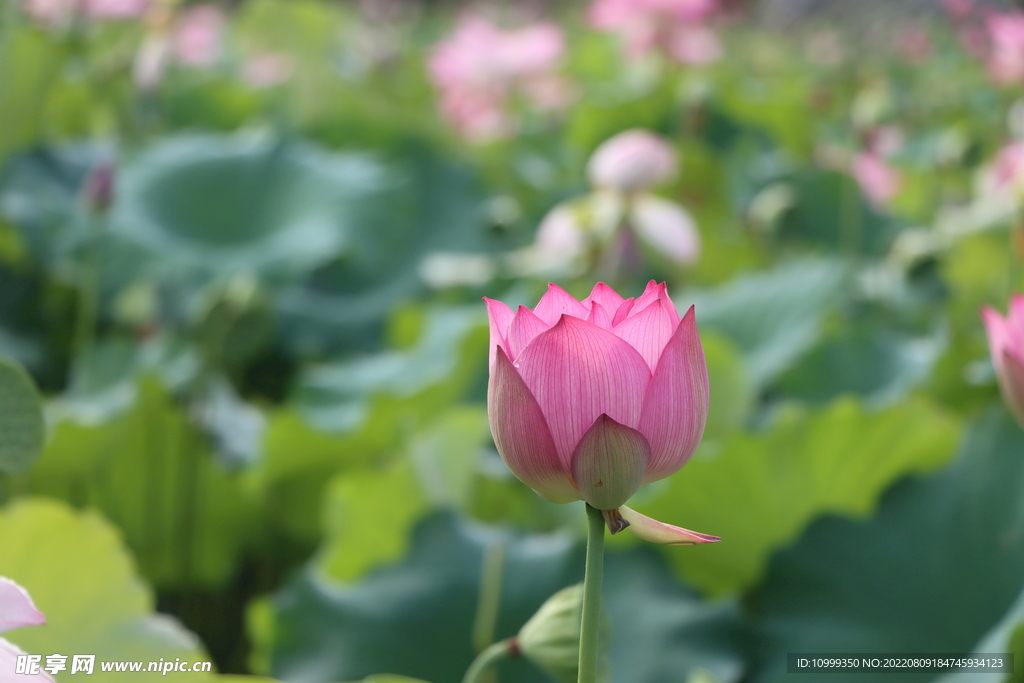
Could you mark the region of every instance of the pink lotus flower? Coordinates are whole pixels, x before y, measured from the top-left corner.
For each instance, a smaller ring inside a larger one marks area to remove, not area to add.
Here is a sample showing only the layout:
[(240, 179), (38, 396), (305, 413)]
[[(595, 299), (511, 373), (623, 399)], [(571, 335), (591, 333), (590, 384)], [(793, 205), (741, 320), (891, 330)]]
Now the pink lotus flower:
[[(23, 627), (41, 625), (45, 623), (45, 617), (35, 606), (25, 589), (9, 579), (0, 576), (0, 633)], [(42, 671), (31, 675), (19, 675), (15, 674), (18, 655), (24, 654), (20, 649), (5, 639), (0, 638), (0, 681), (15, 681), (27, 683), (54, 683), (54, 679)]]
[(515, 30), (501, 30), (482, 17), (466, 15), (451, 36), (437, 45), (429, 61), (429, 69), (434, 82), (440, 91), (442, 112), (466, 136), (479, 141), (505, 136), (515, 131), (516, 123), (508, 111), (513, 97), (518, 94), (539, 110), (556, 109), (566, 104), (571, 96), (568, 84), (555, 73), (565, 49), (563, 33), (555, 24), (538, 23)]
[(599, 145), (590, 158), (587, 168), (588, 175), (592, 185), (599, 188), (607, 188), (629, 193), (649, 189), (664, 182), (674, 176), (677, 170), (676, 154), (668, 142), (659, 136), (642, 129), (631, 129), (618, 134)]
[(1001, 392), (1005, 402), (1017, 421), (1024, 427), (1024, 295), (1014, 294), (1011, 299), (1007, 318), (1002, 317), (994, 308), (986, 306), (982, 309), (981, 314), (987, 331), (992, 361), (995, 368)]
[(589, 21), (596, 29), (617, 33), (623, 38), (627, 53), (633, 56), (641, 56), (658, 49), (680, 62), (690, 64), (700, 64), (714, 61), (721, 57), (722, 50), (716, 34), (704, 23), (718, 8), (718, 0), (595, 0), (589, 11)]
[(991, 77), (996, 83), (1005, 84), (1021, 81), (1024, 77), (1024, 12), (1014, 11), (1005, 13), (995, 12), (988, 15), (985, 22), (990, 42), (990, 48), (987, 60), (987, 67)]
[(157, 22), (158, 28), (147, 35), (137, 52), (133, 68), (133, 79), (139, 90), (152, 91), (159, 85), (168, 67), (174, 62), (193, 67), (209, 67), (216, 63), (222, 53), (223, 36), (227, 20), (222, 10), (216, 6), (206, 4), (190, 6), (173, 19), (168, 15), (166, 22)]
[(582, 500), (603, 511), (613, 534), (629, 525), (639, 537), (658, 543), (706, 543), (720, 539), (658, 522), (623, 506), (641, 485), (667, 477), (681, 468), (694, 452), (702, 436), (708, 412), (709, 396), (707, 369), (692, 306), (681, 320), (664, 284), (651, 283), (638, 299), (625, 299), (601, 282), (582, 303), (552, 283), (533, 311), (521, 305), (514, 313), (503, 303), (486, 298), (491, 330), (488, 414), (496, 447), (512, 473), (546, 499), (555, 502)]

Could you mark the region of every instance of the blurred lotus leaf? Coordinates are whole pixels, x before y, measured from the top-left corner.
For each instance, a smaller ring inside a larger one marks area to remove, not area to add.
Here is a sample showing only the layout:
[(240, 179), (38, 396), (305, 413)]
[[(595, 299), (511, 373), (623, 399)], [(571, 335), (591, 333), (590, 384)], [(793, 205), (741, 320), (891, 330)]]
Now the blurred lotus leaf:
[[(1020, 504), (1024, 478), (1024, 434), (1001, 409), (987, 412), (972, 427), (953, 466), (927, 478), (904, 480), (887, 493), (876, 515), (867, 521), (827, 517), (812, 525), (795, 546), (779, 552), (771, 563), (754, 609), (759, 626), (760, 644), (756, 670), (750, 680), (760, 683), (789, 680), (783, 652), (971, 652), (1014, 602), (1024, 585), (1024, 508)], [(933, 680), (934, 675), (888, 670), (871, 675), (877, 681)], [(858, 681), (860, 674), (834, 675), (829, 680)]]
[(782, 396), (810, 402), (827, 402), (842, 394), (853, 393), (860, 395), (870, 406), (883, 406), (904, 399), (910, 390), (927, 380), (937, 359), (946, 346), (942, 334), (914, 337), (891, 332), (869, 333), (854, 331), (841, 337), (827, 340), (809, 352), (800, 364), (790, 369), (780, 380), (777, 387)]
[[(363, 583), (342, 587), (311, 570), (296, 578), (275, 599), (276, 620), (273, 641), (258, 645), (271, 650), (274, 674), (286, 680), (307, 683), (353, 678), (385, 668), (436, 681), (459, 681), (475, 655), (471, 643), (484, 552), (491, 543), (504, 545), (501, 603), (495, 638), (513, 637), (553, 592), (582, 579), (583, 548), (566, 535), (515, 535), (462, 522), (447, 512), (427, 516), (415, 531), (409, 556), (399, 564), (373, 572)], [(605, 594), (612, 625), (612, 680), (618, 683), (653, 683), (679, 679), (697, 665), (712, 671), (724, 682), (737, 681), (744, 667), (736, 655), (738, 633), (736, 605), (727, 602), (709, 606), (677, 583), (654, 553), (646, 551), (608, 555)], [(540, 683), (549, 679), (521, 659), (500, 664), (500, 679), (506, 683)]]
[(29, 27), (18, 30), (13, 25), (5, 34), (5, 39), (0, 45), (0, 109), (3, 113), (4, 123), (0, 128), (0, 162), (11, 151), (32, 144), (40, 134), (43, 122), (38, 114), (38, 103), (44, 100), (60, 68), (63, 55), (62, 50), (56, 49), (44, 34)]
[(833, 171), (808, 170), (798, 174), (792, 179), (797, 199), (795, 205), (780, 216), (779, 230), (783, 237), (812, 243), (828, 247), (840, 252), (868, 254), (878, 256), (884, 254), (896, 233), (896, 221), (879, 213), (866, 202), (856, 182), (847, 176)]
[(35, 461), (42, 449), (45, 435), (45, 428), (41, 403), (33, 382), (26, 372), (15, 362), (0, 355), (0, 472), (13, 473), (25, 470)]
[[(1024, 593), (1021, 593), (1002, 619), (983, 636), (972, 650), (979, 658), (996, 653), (1012, 653), (1016, 663), (1024, 656)], [(977, 680), (978, 674), (969, 670), (946, 674), (936, 679), (935, 683), (972, 683)], [(990, 679), (999, 683), (1019, 683), (1021, 676), (1020, 668), (1016, 668), (1013, 673), (1000, 677), (993, 674), (986, 674)]]
[[(781, 265), (767, 272), (746, 275), (716, 289), (698, 294), (694, 299), (698, 323), (702, 328), (719, 332), (731, 340), (744, 354), (752, 380), (757, 387), (762, 387), (802, 356), (819, 339), (824, 315), (840, 301), (849, 272), (840, 261), (824, 259), (807, 259)], [(680, 310), (686, 310), (680, 301)]]
[(15, 481), (19, 491), (58, 498), (73, 503), (87, 502), (117, 524), (146, 578), (158, 588), (190, 586), (219, 587), (229, 579), (255, 524), (253, 502), (244, 490), (241, 473), (228, 471), (212, 457), (207, 440), (158, 380), (147, 376), (131, 386), (124, 410), (97, 424), (83, 424), (67, 415), (55, 422), (52, 437), (35, 467)]
[(384, 166), (365, 154), (330, 153), (309, 143), (248, 132), (229, 136), (194, 134), (168, 138), (143, 151), (121, 171), (110, 231), (151, 251), (171, 267), (197, 268), (221, 273), (232, 272), (296, 273), (325, 262), (353, 247), (354, 232), (359, 227), (361, 204), (384, 202), (393, 185)]
[(755, 402), (754, 391), (744, 359), (738, 348), (726, 337), (713, 331), (702, 331), (701, 340), (708, 368), (710, 393), (710, 408), (703, 439), (713, 439), (721, 437), (742, 426), (749, 414)]
[(299, 406), (314, 425), (326, 431), (341, 431), (353, 429), (366, 419), (373, 397), (379, 394), (410, 399), (435, 387), (440, 388), (444, 394), (464, 387), (471, 374), (481, 368), (472, 364), (487, 355), (483, 340), (486, 328), (486, 318), (477, 306), (460, 306), (422, 311), (416, 343), (408, 347), (358, 356), (349, 360), (312, 366), (299, 377), (296, 395)]
[(819, 413), (785, 412), (773, 426), (759, 435), (736, 433), (698, 452), (682, 471), (670, 478), (660, 496), (637, 508), (646, 514), (671, 522), (705, 529), (730, 541), (684, 552), (668, 548), (665, 554), (684, 576), (711, 593), (726, 594), (751, 587), (759, 580), (772, 552), (796, 536), (817, 516), (827, 512), (862, 516), (871, 513), (878, 495), (895, 479), (908, 472), (931, 471), (949, 460), (960, 430), (957, 417), (920, 398), (872, 415), (849, 396), (834, 402)]
[(58, 257), (66, 256), (81, 238), (82, 206), (78, 195), (90, 169), (102, 158), (102, 146), (94, 143), (78, 143), (52, 147), (37, 147), (14, 156), (4, 167), (0, 179), (0, 210), (5, 218), (18, 227), (25, 241), (35, 255), (42, 260), (51, 262)]
[[(150, 661), (176, 659), (198, 661), (209, 660), (195, 636), (170, 617), (153, 613), (154, 597), (136, 574), (133, 561), (123, 546), (118, 531), (95, 512), (80, 513), (60, 502), (26, 497), (0, 510), (0, 536), (5, 550), (0, 555), (0, 575), (9, 577), (25, 587), (48, 620), (45, 626), (15, 631), (4, 636), (30, 654), (95, 654), (98, 661), (90, 681), (123, 681), (124, 672), (100, 672), (99, 661), (123, 660)], [(181, 682), (210, 680), (210, 674), (170, 672), (163, 680)]]
[(430, 276), (430, 257), (439, 253), (451, 255), (488, 253), (508, 246), (508, 237), (490, 228), (484, 218), (484, 194), (470, 169), (444, 158), (426, 146), (415, 144), (400, 148), (388, 158), (399, 184), (389, 195), (358, 204), (362, 212), (359, 230), (354, 232), (350, 249), (308, 275), (303, 281), (283, 290), (277, 304), (288, 345), (305, 353), (321, 354), (335, 350), (342, 341), (365, 348), (367, 338), (374, 339), (382, 321), (395, 305), (423, 291), (423, 275)]

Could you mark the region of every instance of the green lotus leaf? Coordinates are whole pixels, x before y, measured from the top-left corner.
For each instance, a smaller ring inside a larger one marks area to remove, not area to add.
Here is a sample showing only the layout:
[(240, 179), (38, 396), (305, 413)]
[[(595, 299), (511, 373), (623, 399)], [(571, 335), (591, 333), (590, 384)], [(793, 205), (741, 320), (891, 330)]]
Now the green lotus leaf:
[[(4, 636), (27, 653), (45, 655), (96, 654), (95, 672), (88, 680), (101, 682), (125, 680), (125, 672), (101, 672), (101, 661), (172, 661), (176, 660), (209, 661), (197, 638), (172, 618), (153, 613), (154, 598), (150, 590), (140, 579), (116, 529), (94, 512), (79, 513), (61, 502), (40, 498), (21, 499), (0, 510), (0, 536), (3, 540), (3, 551), (0, 555), (0, 575), (10, 578), (25, 587), (47, 619), (46, 625), (15, 630)], [(210, 680), (210, 674), (171, 672), (159, 678), (177, 683)], [(78, 676), (66, 671), (58, 675), (58, 681), (74, 681)]]
[[(813, 524), (795, 545), (779, 552), (772, 560), (753, 609), (759, 633), (755, 670), (748, 680), (761, 683), (792, 680), (786, 672), (786, 652), (861, 653), (954, 653), (1019, 651), (1019, 642), (1013, 643), (1020, 607), (1016, 602), (1024, 585), (1024, 512), (1020, 493), (1024, 486), (1024, 433), (1002, 409), (987, 412), (973, 424), (952, 466), (930, 477), (904, 480), (888, 491), (875, 517), (861, 521), (828, 516)], [(880, 683), (936, 680), (936, 675), (889, 669), (867, 677)], [(829, 674), (828, 680), (842, 683), (866, 680), (864, 674)], [(996, 674), (973, 675), (966, 680), (1002, 680)]]
[(190, 134), (166, 139), (139, 154), (119, 175), (117, 196), (110, 227), (112, 233), (182, 267), (187, 266), (219, 272), (301, 272), (328, 261), (349, 248), (362, 204), (382, 200), (390, 185), (386, 169), (369, 156), (351, 153), (331, 153), (310, 144), (252, 133), (229, 136)]

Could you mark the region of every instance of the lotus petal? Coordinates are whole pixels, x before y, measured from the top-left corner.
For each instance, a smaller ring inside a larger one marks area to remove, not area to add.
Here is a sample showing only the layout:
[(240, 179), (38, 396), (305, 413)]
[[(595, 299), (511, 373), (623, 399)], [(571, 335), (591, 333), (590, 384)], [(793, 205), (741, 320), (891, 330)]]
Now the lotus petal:
[(539, 405), (546, 419), (564, 468), (568, 470), (573, 452), (584, 434), (599, 416), (606, 414), (617, 422), (633, 428), (637, 427), (651, 373), (642, 356), (625, 341), (593, 324), (564, 314), (555, 326), (537, 336), (524, 350), (516, 362), (519, 373)]
[(488, 388), (488, 413), (492, 434), (499, 453), (513, 474), (548, 500), (555, 502), (567, 502), (580, 499), (579, 493), (573, 485), (559, 457), (547, 422), (536, 400), (503, 350), (498, 349)]
[(575, 482), (582, 496), (591, 506), (600, 510), (614, 509), (624, 504), (638, 489), (646, 472), (650, 453), (650, 445), (640, 432), (620, 424), (606, 415), (601, 415), (581, 439), (572, 457), (571, 470)]
[(622, 518), (629, 522), (629, 530), (643, 540), (654, 543), (668, 545), (694, 545), (721, 541), (720, 537), (695, 532), (655, 520), (625, 506), (619, 506), (619, 512)]

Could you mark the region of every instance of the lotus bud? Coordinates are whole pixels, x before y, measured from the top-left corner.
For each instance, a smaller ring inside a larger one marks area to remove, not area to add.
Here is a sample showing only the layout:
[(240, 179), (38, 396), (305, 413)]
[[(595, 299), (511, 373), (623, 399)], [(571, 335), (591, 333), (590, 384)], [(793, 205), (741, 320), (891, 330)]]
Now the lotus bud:
[(625, 299), (605, 283), (598, 283), (588, 297), (580, 302), (553, 283), (534, 309), (521, 306), (514, 312), (501, 302), (486, 299), (491, 327), (488, 415), (496, 447), (508, 467), (518, 478), (551, 502), (584, 501), (603, 512), (613, 533), (635, 525), (646, 539), (661, 543), (713, 542), (720, 539), (656, 522), (626, 509), (623, 504), (644, 484), (662, 479), (679, 470), (697, 449), (707, 418), (709, 399), (707, 369), (692, 306), (681, 319), (664, 285), (651, 282), (641, 297)]
[[(583, 595), (583, 584), (578, 584), (561, 590), (551, 596), (522, 628), (513, 644), (519, 653), (560, 683), (576, 683), (578, 675), (579, 649)], [(600, 648), (601, 656), (599, 664), (599, 680), (607, 680), (608, 664), (607, 648)], [(602, 620), (601, 640), (607, 641), (610, 629), (607, 620)]]
[(93, 213), (106, 213), (113, 201), (115, 174), (115, 166), (109, 162), (101, 162), (92, 169), (86, 178), (83, 191), (84, 199), (89, 210)]
[(633, 193), (649, 189), (670, 179), (677, 171), (677, 160), (674, 150), (666, 140), (645, 130), (633, 129), (619, 134), (601, 144), (589, 159), (587, 170), (591, 184), (596, 187), (616, 190), (625, 193)]

